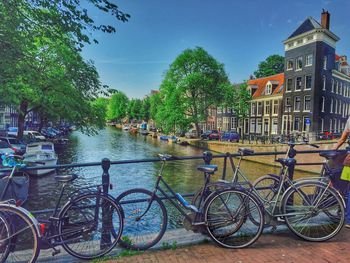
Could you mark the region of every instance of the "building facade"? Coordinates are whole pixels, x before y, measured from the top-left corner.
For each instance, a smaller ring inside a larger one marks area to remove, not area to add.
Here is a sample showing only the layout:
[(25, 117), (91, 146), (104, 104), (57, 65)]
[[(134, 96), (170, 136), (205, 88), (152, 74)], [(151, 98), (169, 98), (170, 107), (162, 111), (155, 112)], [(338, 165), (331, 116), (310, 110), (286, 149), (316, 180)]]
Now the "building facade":
[(344, 128), (350, 109), (350, 84), (349, 67), (346, 60), (346, 56), (340, 56), (336, 55), (336, 44), (340, 38), (330, 31), (330, 13), (323, 11), (320, 23), (311, 17), (307, 18), (284, 42), (285, 52), (285, 92), (283, 96), (283, 104), (281, 126), (281, 133), (286, 134), (296, 132), (313, 133), (317, 133), (326, 131), (339, 132)]

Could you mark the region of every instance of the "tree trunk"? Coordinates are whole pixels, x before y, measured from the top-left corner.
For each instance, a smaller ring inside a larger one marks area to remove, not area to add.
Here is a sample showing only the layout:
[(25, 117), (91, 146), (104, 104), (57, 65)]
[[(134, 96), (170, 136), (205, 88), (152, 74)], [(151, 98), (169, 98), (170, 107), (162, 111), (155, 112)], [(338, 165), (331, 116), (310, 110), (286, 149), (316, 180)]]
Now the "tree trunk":
[(40, 121), (39, 125), (38, 132), (41, 133), (43, 127), (46, 121), (46, 118), (42, 116), (40, 116)]
[(197, 133), (197, 138), (201, 137), (200, 136), (200, 130), (198, 122), (195, 122), (195, 125)]
[(18, 127), (17, 138), (21, 140), (23, 137), (24, 126), (25, 122), (25, 118), (27, 113), (28, 107), (28, 102), (26, 100), (22, 100), (24, 101), (21, 101), (20, 106), (18, 118)]

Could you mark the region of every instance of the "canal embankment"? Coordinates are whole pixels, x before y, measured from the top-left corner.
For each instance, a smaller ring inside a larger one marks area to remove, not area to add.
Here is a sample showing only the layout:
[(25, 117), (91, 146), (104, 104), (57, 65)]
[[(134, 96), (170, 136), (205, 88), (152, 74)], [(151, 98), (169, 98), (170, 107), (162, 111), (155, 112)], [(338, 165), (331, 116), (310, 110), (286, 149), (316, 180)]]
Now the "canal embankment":
[[(268, 152), (286, 152), (289, 146), (282, 144), (256, 144), (236, 143), (216, 141), (211, 141), (195, 139), (190, 139), (192, 140), (188, 140), (189, 144), (199, 148), (208, 150), (219, 153), (237, 153), (239, 148), (248, 148), (253, 150), (257, 153)], [(281, 165), (275, 162), (275, 159), (284, 157), (284, 155), (275, 155), (273, 156), (259, 156), (245, 157), (245, 159), (256, 163), (278, 167)], [(297, 164), (300, 163), (307, 163), (314, 162), (319, 163), (324, 161), (324, 158), (320, 156), (316, 153), (309, 153), (303, 154), (296, 155)], [(328, 141), (314, 142), (320, 147), (316, 150), (333, 150), (337, 142), (333, 140), (334, 141)], [(320, 165), (314, 165), (300, 166), (296, 165), (296, 170), (307, 172), (319, 173), (321, 168), (320, 169)], [(307, 151), (314, 150), (316, 149), (308, 145), (299, 145), (294, 148), (298, 151)]]

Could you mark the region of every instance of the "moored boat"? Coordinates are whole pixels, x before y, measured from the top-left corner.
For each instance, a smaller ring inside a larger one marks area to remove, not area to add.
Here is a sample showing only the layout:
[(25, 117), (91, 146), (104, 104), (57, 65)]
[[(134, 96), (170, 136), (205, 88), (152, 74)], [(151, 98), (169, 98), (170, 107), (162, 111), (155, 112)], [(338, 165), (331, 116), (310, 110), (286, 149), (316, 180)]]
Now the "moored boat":
[(123, 126), (123, 130), (128, 131), (130, 128), (129, 124), (124, 124)]
[(144, 129), (140, 130), (140, 134), (143, 135), (147, 135), (150, 133), (148, 132), (150, 131)]
[[(24, 161), (28, 164), (28, 167), (34, 167), (49, 166), (56, 165), (57, 163), (57, 159), (58, 159), (54, 149), (54, 144), (51, 142), (37, 142), (29, 144), (28, 144), (26, 148), (26, 153), (22, 156), (24, 157)], [(29, 175), (36, 176), (41, 176), (52, 172), (55, 171), (55, 168), (50, 168), (46, 169), (34, 170), (29, 170), (27, 171)]]

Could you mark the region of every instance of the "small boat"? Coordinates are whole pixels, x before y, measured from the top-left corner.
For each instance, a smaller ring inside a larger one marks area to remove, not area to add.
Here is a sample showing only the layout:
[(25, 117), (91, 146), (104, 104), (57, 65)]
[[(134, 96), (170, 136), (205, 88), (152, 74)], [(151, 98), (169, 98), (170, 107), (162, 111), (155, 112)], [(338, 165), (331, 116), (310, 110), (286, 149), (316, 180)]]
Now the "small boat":
[(159, 136), (159, 139), (164, 141), (168, 141), (168, 136), (164, 135), (160, 135), (162, 136)]
[[(54, 144), (51, 142), (36, 142), (34, 143), (28, 144), (26, 148), (26, 153), (22, 156), (24, 157), (24, 161), (28, 164), (28, 167), (45, 166), (49, 166), (56, 165), (57, 163), (57, 159), (58, 159), (54, 149)], [(35, 176), (41, 176), (52, 172), (55, 171), (55, 168), (48, 168), (50, 169), (31, 170), (27, 170), (28, 174)]]
[(172, 143), (176, 143), (177, 139), (177, 137), (173, 135), (174, 136), (168, 136), (168, 142)]
[(123, 126), (123, 130), (128, 131), (130, 128), (131, 127), (127, 124), (126, 124), (124, 125)]

